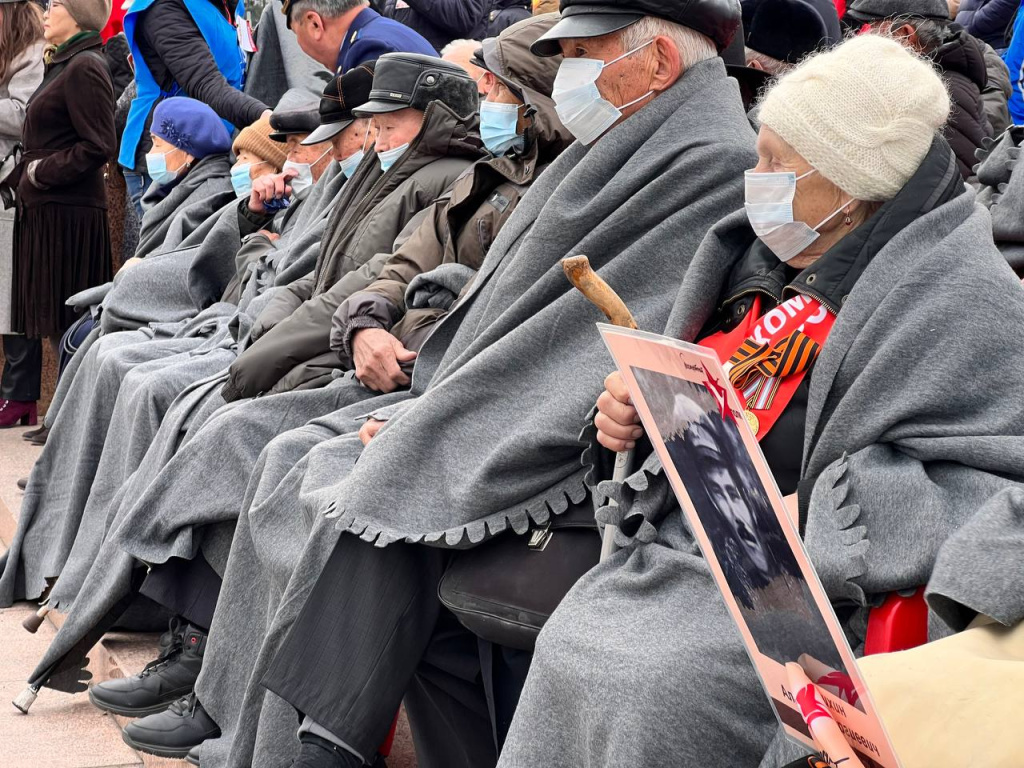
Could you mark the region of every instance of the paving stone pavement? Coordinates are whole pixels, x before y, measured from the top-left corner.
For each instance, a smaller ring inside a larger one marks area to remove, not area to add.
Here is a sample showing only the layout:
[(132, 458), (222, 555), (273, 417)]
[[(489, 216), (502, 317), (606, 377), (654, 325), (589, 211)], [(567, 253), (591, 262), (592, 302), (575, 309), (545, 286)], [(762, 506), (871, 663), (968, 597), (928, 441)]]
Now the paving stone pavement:
[[(30, 604), (20, 604), (0, 612), (0, 768), (185, 768), (187, 763), (138, 754), (123, 743), (120, 729), (127, 720), (103, 713), (92, 706), (84, 694), (71, 695), (44, 689), (28, 715), (21, 714), (9, 702), (25, 688), (25, 680), (40, 658), (56, 632), (56, 626), (48, 619), (33, 636), (20, 625), (36, 608)], [(41, 450), (20, 439), (26, 428), (0, 429), (0, 555), (13, 535), (22, 494), (16, 487), (17, 478), (27, 476)], [(110, 633), (90, 655), (94, 682), (136, 673), (156, 655), (157, 635)], [(392, 755), (388, 760), (388, 768), (416, 768), (415, 753), (408, 724), (403, 711)], [(61, 617), (50, 615), (59, 624)]]

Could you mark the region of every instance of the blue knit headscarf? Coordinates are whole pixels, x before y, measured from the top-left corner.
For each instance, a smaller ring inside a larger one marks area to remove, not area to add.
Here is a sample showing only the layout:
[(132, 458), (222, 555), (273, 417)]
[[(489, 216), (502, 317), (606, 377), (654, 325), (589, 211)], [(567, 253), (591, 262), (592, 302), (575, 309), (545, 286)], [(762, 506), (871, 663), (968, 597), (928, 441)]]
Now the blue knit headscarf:
[(231, 146), (230, 137), (223, 123), (216, 113), (207, 105), (194, 99), (183, 97), (171, 97), (159, 103), (154, 110), (150, 132), (199, 160), (209, 155), (229, 153)]

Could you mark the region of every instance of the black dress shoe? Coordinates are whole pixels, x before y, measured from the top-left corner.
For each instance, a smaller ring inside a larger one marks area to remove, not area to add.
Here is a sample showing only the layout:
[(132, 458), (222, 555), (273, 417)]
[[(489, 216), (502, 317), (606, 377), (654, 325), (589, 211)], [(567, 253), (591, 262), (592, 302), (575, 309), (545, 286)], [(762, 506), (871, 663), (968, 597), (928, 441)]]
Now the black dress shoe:
[(171, 704), (164, 712), (146, 717), (128, 724), (123, 731), (123, 741), (133, 749), (156, 756), (183, 759), (196, 747), (206, 740), (219, 737), (221, 731), (192, 693)]
[(24, 477), (17, 480), (17, 486), (20, 490), (24, 491), (27, 487), (28, 482), (29, 478), (28, 477)]
[(46, 425), (41, 425), (35, 429), (29, 430), (21, 434), (23, 440), (29, 441), (41, 434), (47, 431)]
[(309, 733), (303, 733), (300, 737), (300, 751), (290, 768), (362, 768), (363, 764), (362, 760), (352, 753), (322, 738)]
[(200, 673), (207, 637), (205, 633), (191, 626), (181, 629), (175, 621), (170, 632), (164, 638), (164, 646), (159, 657), (145, 667), (141, 673), (132, 677), (110, 680), (93, 686), (89, 692), (90, 701), (100, 709), (127, 717), (143, 717), (164, 712), (169, 705), (191, 692)]
[(43, 446), (46, 444), (50, 430), (49, 428), (44, 427), (29, 439), (30, 444), (37, 446)]

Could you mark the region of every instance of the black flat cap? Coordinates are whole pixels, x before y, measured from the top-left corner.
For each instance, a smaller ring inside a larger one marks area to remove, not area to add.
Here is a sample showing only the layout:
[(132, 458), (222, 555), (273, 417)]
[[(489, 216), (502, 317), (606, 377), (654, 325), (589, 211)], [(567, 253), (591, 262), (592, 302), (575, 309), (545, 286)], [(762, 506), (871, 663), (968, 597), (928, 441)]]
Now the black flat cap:
[(331, 139), (351, 124), (357, 117), (352, 113), (355, 108), (363, 105), (369, 100), (374, 76), (375, 62), (370, 61), (359, 65), (341, 75), (335, 76), (324, 89), (318, 112), (318, 127), (302, 143), (306, 145), (316, 144)]
[(319, 126), (319, 116), (316, 109), (305, 109), (303, 110), (274, 111), (270, 118), (270, 124), (273, 131), (269, 136), (271, 140), (284, 143), (289, 135), (302, 134), (309, 134)]
[(721, 52), (732, 40), (740, 24), (741, 12), (738, 0), (560, 0), (561, 21), (531, 46), (532, 53), (539, 56), (551, 56), (561, 53), (558, 41), (562, 39), (596, 37), (613, 33), (629, 26), (646, 16), (658, 17), (690, 28), (710, 38)]
[(460, 116), (468, 116), (479, 109), (479, 97), (475, 81), (460, 67), (435, 57), (411, 53), (388, 53), (378, 58), (368, 102), (353, 110), (355, 116), (367, 116), (397, 111), (406, 108), (425, 110), (431, 102), (438, 101), (445, 104)]
[(837, 12), (831, 0), (741, 0), (743, 20), (747, 47), (782, 62), (796, 64), (812, 52), (831, 47), (841, 42), (842, 36)]
[(860, 22), (869, 23), (885, 19), (898, 18), (909, 18), (928, 19), (940, 21), (950, 21), (947, 0), (855, 0), (847, 6), (847, 15)]

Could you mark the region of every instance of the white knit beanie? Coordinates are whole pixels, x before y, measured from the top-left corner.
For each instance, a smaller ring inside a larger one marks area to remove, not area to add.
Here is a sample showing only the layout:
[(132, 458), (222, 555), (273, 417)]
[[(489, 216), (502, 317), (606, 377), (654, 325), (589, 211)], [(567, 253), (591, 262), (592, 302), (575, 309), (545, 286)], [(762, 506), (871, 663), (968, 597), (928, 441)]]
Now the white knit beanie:
[(780, 78), (763, 99), (758, 118), (805, 158), (810, 165), (854, 199), (869, 201), (891, 200), (911, 178), (929, 150), (936, 132), (944, 125), (950, 111), (950, 100), (943, 81), (930, 63), (889, 38), (864, 33), (827, 52), (814, 55)]

